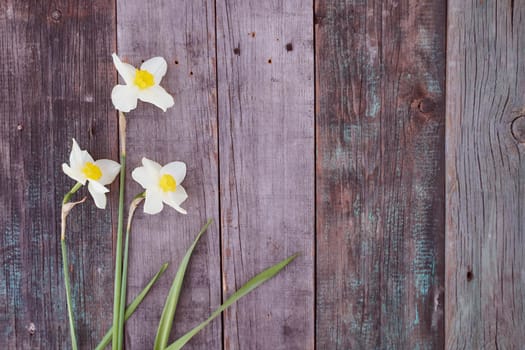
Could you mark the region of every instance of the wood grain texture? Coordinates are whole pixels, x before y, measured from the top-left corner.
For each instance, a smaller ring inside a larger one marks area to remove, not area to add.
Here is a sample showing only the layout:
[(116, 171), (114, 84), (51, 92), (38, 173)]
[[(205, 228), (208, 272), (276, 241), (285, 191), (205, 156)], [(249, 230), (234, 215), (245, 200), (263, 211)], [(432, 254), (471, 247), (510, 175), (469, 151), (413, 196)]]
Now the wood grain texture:
[[(4, 349), (70, 349), (60, 247), (59, 218), (62, 196), (76, 183), (61, 172), (61, 163), (68, 162), (72, 136), (96, 158), (117, 158), (116, 116), (109, 100), (111, 88), (116, 78), (109, 54), (115, 47), (114, 4), (110, 1), (61, 1), (1, 1), (0, 6), (0, 58), (3, 67), (0, 71), (0, 120), (2, 125), (0, 140), (1, 167), (0, 176), (0, 246), (0, 347)], [(109, 197), (109, 209), (104, 211), (96, 208), (91, 200), (71, 212), (67, 234), (73, 299), (80, 349), (92, 349), (112, 321), (107, 311), (111, 309), (112, 271), (112, 228), (114, 223), (116, 196), (112, 192)], [(83, 188), (75, 198), (88, 194)]]
[(523, 62), (525, 43), (525, 1), (471, 1), (451, 0), (449, 4), (447, 67), (446, 201), (447, 205), (446, 298), (446, 349), (521, 349), (525, 341), (524, 291), (525, 279), (525, 242), (523, 237), (525, 224), (525, 126), (523, 116), (525, 112), (525, 72)]
[(221, 211), (223, 274), (223, 300), (230, 295), (251, 277), (265, 268), (296, 252), (303, 254), (274, 279), (258, 289), (224, 313), (224, 349), (293, 349), (302, 350), (314, 348), (314, 156), (314, 106), (312, 1), (260, 1), (218, 0), (217, 5), (217, 40), (218, 56)]
[(444, 226), (444, 80), (446, 1), (363, 1), (317, 0), (315, 5), (317, 126), (317, 258), (316, 343), (318, 349), (438, 349), (443, 347)]
[[(150, 2), (125, 0), (117, 3), (118, 51), (122, 58), (137, 66), (144, 60), (154, 56), (162, 56), (168, 61), (168, 71), (161, 84), (174, 95), (175, 106), (164, 113), (155, 106), (140, 103), (137, 109), (128, 114), (128, 172), (140, 165), (141, 158), (145, 156), (162, 164), (177, 160), (187, 162), (187, 175), (183, 184), (190, 198), (182, 205), (189, 213), (185, 216), (166, 206), (161, 214), (153, 216), (137, 211), (132, 233), (128, 300), (139, 292), (150, 277), (157, 271), (161, 264), (167, 261), (172, 263), (163, 277), (126, 327), (127, 349), (143, 349), (152, 348), (156, 331), (164, 303), (179, 263), (208, 217), (216, 220), (197, 246), (188, 269), (175, 319), (173, 337), (180, 336), (206, 318), (221, 302), (220, 242), (218, 227), (218, 170), (215, 48), (215, 13), (213, 1), (160, 1)], [(221, 319), (210, 325), (191, 341), (185, 348), (190, 349), (220, 349), (222, 342)], [(129, 178), (127, 198), (130, 199), (142, 189)]]

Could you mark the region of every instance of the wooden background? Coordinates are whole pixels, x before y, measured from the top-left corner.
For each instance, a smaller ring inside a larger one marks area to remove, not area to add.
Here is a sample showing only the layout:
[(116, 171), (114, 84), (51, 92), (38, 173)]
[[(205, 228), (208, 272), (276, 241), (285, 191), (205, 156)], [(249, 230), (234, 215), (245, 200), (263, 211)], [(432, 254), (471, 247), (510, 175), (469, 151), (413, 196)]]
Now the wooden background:
[[(67, 161), (73, 136), (97, 158), (118, 158), (117, 117), (109, 95), (118, 78), (110, 57), (113, 51), (135, 66), (155, 55), (165, 56), (169, 67), (163, 84), (175, 97), (175, 106), (166, 113), (144, 103), (128, 115), (129, 172), (144, 155), (163, 163), (178, 159), (188, 163), (186, 217), (166, 208), (159, 216), (135, 215), (128, 294), (134, 297), (164, 261), (172, 264), (126, 327), (126, 349), (151, 349), (163, 303), (179, 261), (206, 218), (216, 219), (192, 257), (173, 332), (173, 339), (195, 326), (253, 274), (295, 252), (303, 253), (287, 270), (229, 309), (188, 344), (187, 349), (319, 349), (520, 349), (525, 342), (525, 111), (525, 0), (393, 0), (381, 1), (339, 0), (57, 0), (4, 0), (0, 2), (0, 167), (0, 346), (5, 349), (68, 349), (69, 341), (58, 232), (61, 197), (74, 183), (61, 172), (61, 163)], [(72, 213), (69, 228), (70, 266), (80, 348), (92, 349), (111, 324), (117, 185), (112, 184), (107, 211), (98, 210), (90, 201)], [(141, 189), (130, 180), (128, 200)]]

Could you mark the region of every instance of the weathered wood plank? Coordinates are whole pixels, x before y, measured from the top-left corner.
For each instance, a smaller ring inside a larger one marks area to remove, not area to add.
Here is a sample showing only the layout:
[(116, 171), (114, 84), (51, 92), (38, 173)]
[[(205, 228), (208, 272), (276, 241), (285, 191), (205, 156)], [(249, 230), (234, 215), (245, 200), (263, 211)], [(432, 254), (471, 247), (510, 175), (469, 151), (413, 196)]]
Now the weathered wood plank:
[(525, 244), (523, 235), (525, 224), (525, 132), (525, 72), (522, 58), (525, 46), (525, 1), (471, 1), (451, 0), (449, 4), (447, 67), (446, 201), (447, 205), (446, 300), (446, 349), (519, 349), (525, 342), (525, 293)]
[(218, 0), (217, 5), (217, 39), (218, 55), (221, 212), (223, 275), (223, 299), (264, 268), (295, 252), (301, 252), (302, 256), (281, 274), (227, 311), (224, 316), (224, 349), (314, 349), (314, 152), (313, 11), (312, 1), (260, 1)]
[[(183, 184), (190, 198), (183, 204), (189, 214), (184, 216), (167, 207), (158, 216), (149, 216), (139, 212), (134, 223), (130, 261), (130, 281), (128, 299), (140, 291), (143, 285), (164, 261), (171, 261), (171, 266), (131, 321), (127, 325), (127, 349), (146, 349), (152, 347), (163, 305), (180, 260), (207, 218), (213, 218), (217, 221), (212, 225), (197, 247), (189, 267), (175, 321), (174, 336), (180, 335), (206, 318), (221, 301), (220, 256), (220, 243), (218, 227), (218, 169), (215, 49), (215, 13), (213, 0), (145, 2), (141, 0), (119, 0), (117, 6), (118, 50), (122, 57), (135, 65), (140, 65), (141, 61), (157, 55), (165, 57), (168, 62), (168, 72), (161, 84), (174, 95), (175, 106), (164, 113), (154, 106), (142, 104), (128, 115), (128, 145), (129, 171), (140, 164), (141, 157), (146, 156), (163, 164), (177, 159), (186, 162), (188, 169), (187, 177)], [(203, 331), (187, 345), (187, 349), (220, 349), (222, 341), (221, 323), (219, 319)], [(130, 178), (130, 190), (127, 194), (128, 200), (141, 190)]]
[(444, 221), (444, 117), (445, 1), (437, 0), (363, 1), (317, 0), (315, 10), (316, 27), (317, 145), (317, 322), (316, 344), (318, 349), (436, 349), (443, 347)]
[[(0, 2), (0, 58), (3, 67), (0, 71), (0, 118), (2, 126), (0, 140), (0, 210), (1, 260), (0, 279), (0, 343), (3, 349), (70, 349), (60, 250), (59, 217), (62, 197), (75, 182), (61, 172), (61, 163), (68, 160), (72, 136), (96, 158), (116, 158), (117, 150), (115, 113), (109, 99), (111, 88), (116, 78), (109, 54), (115, 45), (114, 5), (113, 1), (93, 1), (88, 4), (82, 1), (9, 1)], [(70, 216), (68, 240), (73, 301), (77, 317), (78, 340), (82, 349), (92, 349), (110, 324), (112, 277), (112, 236), (115, 196), (110, 195), (109, 210), (98, 210), (91, 201), (75, 209)]]

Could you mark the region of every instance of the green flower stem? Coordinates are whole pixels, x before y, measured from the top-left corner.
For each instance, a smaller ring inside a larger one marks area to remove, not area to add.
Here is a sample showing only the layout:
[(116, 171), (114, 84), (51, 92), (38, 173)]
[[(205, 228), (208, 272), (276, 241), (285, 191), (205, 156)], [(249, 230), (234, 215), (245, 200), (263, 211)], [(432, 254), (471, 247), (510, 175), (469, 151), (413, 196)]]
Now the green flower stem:
[(130, 239), (131, 225), (134, 213), (140, 202), (144, 199), (145, 193), (142, 193), (136, 196), (130, 205), (127, 224), (123, 263), (122, 272), (122, 278), (120, 297), (121, 297), (120, 301), (119, 318), (118, 342), (119, 346), (123, 346), (124, 338), (123, 339), (124, 333), (125, 311), (127, 288), (127, 278), (129, 250), (129, 243)]
[[(164, 263), (158, 273), (150, 280), (150, 281), (146, 286), (135, 298), (127, 308), (124, 317), (126, 321), (131, 317), (150, 290), (156, 282), (168, 267), (168, 263)], [(113, 328), (110, 328), (105, 335), (98, 345), (95, 350), (102, 350), (112, 341)]]
[(70, 282), (68, 270), (68, 261), (66, 244), (65, 240), (61, 239), (61, 243), (63, 263), (64, 283), (65, 283), (67, 306), (68, 313), (70, 332), (71, 342), (73, 350), (77, 350), (78, 349), (74, 324), (74, 317), (72, 307), (70, 287)]
[(75, 329), (74, 324), (74, 317), (72, 307), (70, 281), (68, 266), (69, 266), (68, 259), (67, 248), (65, 239), (66, 225), (66, 219), (69, 212), (74, 205), (74, 204), (67, 206), (72, 195), (76, 192), (82, 187), (82, 183), (76, 183), (67, 194), (64, 196), (62, 204), (61, 223), (61, 246), (63, 265), (64, 282), (66, 291), (66, 298), (68, 315), (70, 332), (71, 342), (73, 350), (77, 350), (78, 349)]
[(78, 182), (77, 182), (65, 196), (64, 196), (62, 204), (67, 204), (70, 200), (71, 196), (75, 193), (83, 186), (82, 183)]
[(118, 218), (117, 233), (115, 268), (114, 291), (113, 325), (112, 350), (121, 350), (123, 345), (118, 343), (119, 338), (120, 306), (121, 299), (122, 269), (122, 242), (123, 220), (125, 185), (126, 163), (126, 122), (124, 113), (119, 112), (119, 122), (120, 158), (121, 168), (120, 173)]

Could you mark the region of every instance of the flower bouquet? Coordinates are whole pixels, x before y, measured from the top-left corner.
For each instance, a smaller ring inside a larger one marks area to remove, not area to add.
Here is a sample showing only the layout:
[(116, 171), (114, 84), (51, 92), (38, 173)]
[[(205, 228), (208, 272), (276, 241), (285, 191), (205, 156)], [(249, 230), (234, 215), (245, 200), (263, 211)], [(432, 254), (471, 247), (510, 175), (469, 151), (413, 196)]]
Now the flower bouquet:
[[(86, 196), (78, 201), (72, 201), (72, 197), (86, 184), (95, 205), (102, 210), (108, 205), (106, 196), (109, 190), (106, 186), (112, 183), (120, 173), (114, 288), (113, 322), (111, 327), (95, 349), (103, 349), (111, 343), (113, 349), (122, 349), (124, 345), (124, 323), (134, 313), (148, 293), (167, 268), (168, 264), (164, 264), (139, 294), (126, 306), (129, 249), (133, 216), (137, 208), (143, 203), (143, 212), (152, 216), (162, 211), (165, 204), (183, 215), (187, 211), (181, 206), (189, 196), (182, 184), (187, 174), (185, 162), (175, 161), (162, 165), (146, 157), (142, 157), (142, 165), (132, 170), (132, 177), (144, 190), (135, 196), (129, 206), (126, 229), (124, 233), (124, 196), (126, 185), (126, 113), (136, 109), (138, 100), (153, 104), (164, 111), (174, 105), (174, 98), (159, 84), (167, 71), (167, 63), (163, 57), (154, 57), (144, 62), (139, 69), (121, 61), (117, 55), (113, 54), (113, 62), (125, 85), (115, 85), (112, 91), (111, 98), (119, 117), (120, 163), (107, 159), (94, 160), (87, 150), (83, 150), (73, 138), (69, 162), (62, 165), (64, 173), (76, 182), (64, 196), (61, 214), (61, 246), (68, 317), (72, 349), (78, 349), (68, 268), (67, 237), (66, 225), (68, 216), (74, 207), (85, 202)], [(257, 287), (277, 274), (297, 256), (297, 254), (287, 258), (256, 275), (228, 298), (205, 320), (172, 343), (168, 344), (170, 334), (187, 267), (194, 249), (212, 221), (211, 218), (202, 228), (180, 263), (169, 292), (160, 318), (155, 340), (152, 346), (154, 350), (179, 350), (196, 334), (228, 307)]]

